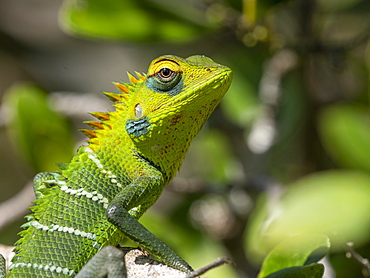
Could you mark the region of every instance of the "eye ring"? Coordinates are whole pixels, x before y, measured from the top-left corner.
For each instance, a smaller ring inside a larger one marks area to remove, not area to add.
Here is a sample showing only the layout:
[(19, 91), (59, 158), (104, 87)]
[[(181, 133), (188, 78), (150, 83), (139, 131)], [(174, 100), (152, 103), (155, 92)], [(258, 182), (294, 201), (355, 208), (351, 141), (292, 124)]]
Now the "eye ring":
[(169, 82), (173, 80), (176, 76), (176, 72), (167, 67), (162, 67), (156, 74), (160, 81), (165, 82)]

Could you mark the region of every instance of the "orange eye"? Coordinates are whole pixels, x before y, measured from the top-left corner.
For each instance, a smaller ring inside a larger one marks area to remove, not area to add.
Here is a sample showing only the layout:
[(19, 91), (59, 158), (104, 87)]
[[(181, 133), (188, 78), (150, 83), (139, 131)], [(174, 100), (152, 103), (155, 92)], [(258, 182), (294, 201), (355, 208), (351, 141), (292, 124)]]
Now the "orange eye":
[(169, 82), (173, 80), (176, 75), (176, 72), (166, 67), (165, 67), (161, 69), (160, 70), (157, 74), (156, 74), (159, 79), (163, 82)]

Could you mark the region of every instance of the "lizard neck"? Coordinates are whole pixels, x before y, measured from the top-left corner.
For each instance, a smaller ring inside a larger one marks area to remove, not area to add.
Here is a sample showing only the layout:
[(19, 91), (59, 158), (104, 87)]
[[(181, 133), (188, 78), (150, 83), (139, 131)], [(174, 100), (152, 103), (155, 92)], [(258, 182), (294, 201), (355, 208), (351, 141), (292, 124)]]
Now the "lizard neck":
[(170, 179), (174, 177), (182, 164), (192, 140), (197, 135), (207, 119), (219, 102), (213, 102), (211, 109), (204, 109), (200, 106), (186, 109), (182, 107), (178, 107), (173, 115), (161, 115), (148, 128), (148, 133), (143, 136), (130, 135), (135, 150), (142, 156), (156, 166)]
[(172, 179), (180, 167), (192, 140), (202, 127), (205, 121), (218, 103), (215, 102), (211, 110), (199, 108), (189, 109), (178, 107), (173, 115), (164, 114), (155, 116), (156, 118), (139, 119), (138, 121), (142, 126), (144, 121), (148, 122), (145, 133), (141, 131), (131, 132), (127, 127), (130, 120), (123, 114), (119, 114), (119, 109), (115, 112), (110, 113), (109, 129), (101, 130), (97, 130), (95, 138), (89, 141), (89, 148), (100, 157), (104, 157), (105, 164), (110, 164), (118, 167), (128, 162), (132, 165), (132, 176), (138, 175), (143, 166), (142, 159), (148, 162), (144, 165), (149, 165), (154, 167), (161, 171), (168, 181)]

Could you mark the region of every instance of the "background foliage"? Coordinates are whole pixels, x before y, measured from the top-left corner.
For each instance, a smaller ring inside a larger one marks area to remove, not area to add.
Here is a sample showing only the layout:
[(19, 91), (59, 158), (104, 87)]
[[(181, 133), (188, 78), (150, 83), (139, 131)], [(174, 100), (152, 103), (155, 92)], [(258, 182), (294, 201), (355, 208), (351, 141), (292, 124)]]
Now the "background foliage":
[[(3, 0), (0, 4), (0, 91), (1, 96), (0, 137), (0, 201), (7, 200), (28, 183), (38, 171), (55, 170), (54, 162), (67, 162), (85, 137), (73, 131), (84, 126), (81, 122), (89, 118), (88, 111), (104, 111), (112, 109), (109, 101), (97, 92), (115, 90), (110, 81), (127, 80), (124, 71), (145, 71), (149, 62), (159, 55), (170, 54), (185, 57), (196, 54), (204, 54), (234, 70), (233, 84), (221, 104), (194, 142), (178, 177), (172, 182), (156, 205), (142, 218), (142, 222), (160, 238), (176, 249), (194, 268), (199, 267), (219, 256), (230, 256), (236, 263), (236, 267), (222, 267), (210, 273), (209, 277), (257, 277), (307, 277), (339, 277), (369, 277), (369, 265), (359, 257), (370, 258), (370, 113), (369, 109), (370, 83), (370, 2), (366, 0), (205, 0), (199, 1), (159, 0), (67, 0), (63, 1), (21, 0), (17, 1)], [(14, 244), (22, 219), (8, 211), (0, 216), (0, 243)], [(13, 200), (0, 207), (2, 212), (12, 204)]]

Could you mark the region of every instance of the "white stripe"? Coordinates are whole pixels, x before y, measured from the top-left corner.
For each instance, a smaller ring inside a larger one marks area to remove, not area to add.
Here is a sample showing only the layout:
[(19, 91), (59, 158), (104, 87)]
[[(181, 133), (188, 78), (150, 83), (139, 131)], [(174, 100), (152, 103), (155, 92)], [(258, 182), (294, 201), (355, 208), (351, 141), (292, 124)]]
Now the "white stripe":
[(93, 201), (103, 204), (103, 206), (105, 209), (107, 208), (109, 203), (108, 199), (101, 194), (96, 191), (90, 192), (89, 192), (82, 188), (78, 189), (79, 190), (73, 189), (65, 185), (59, 188), (66, 193), (72, 195), (80, 196), (84, 196), (87, 198), (92, 200)]
[(123, 188), (121, 183), (120, 183), (116, 180), (117, 176), (113, 174), (110, 170), (105, 170), (103, 165), (97, 156), (93, 151), (91, 148), (85, 147), (84, 146), (84, 151), (88, 154), (88, 158), (92, 161), (103, 174), (107, 175), (107, 178), (110, 179), (111, 183), (112, 183), (119, 187), (119, 188)]
[(64, 275), (74, 276), (75, 272), (74, 270), (66, 268), (63, 268), (59, 266), (49, 265), (45, 265), (33, 263), (34, 264), (28, 263), (14, 263), (9, 266), (9, 270), (14, 268), (21, 267), (25, 267), (30, 268), (47, 271), (66, 274)]
[(81, 231), (72, 227), (65, 226), (61, 226), (56, 224), (52, 224), (48, 226), (42, 224), (37, 221), (33, 220), (34, 221), (30, 221), (29, 224), (37, 229), (53, 232), (54, 231), (62, 232), (72, 234), (86, 238), (91, 240), (95, 240), (97, 237), (97, 235), (92, 233), (88, 233), (83, 231)]

